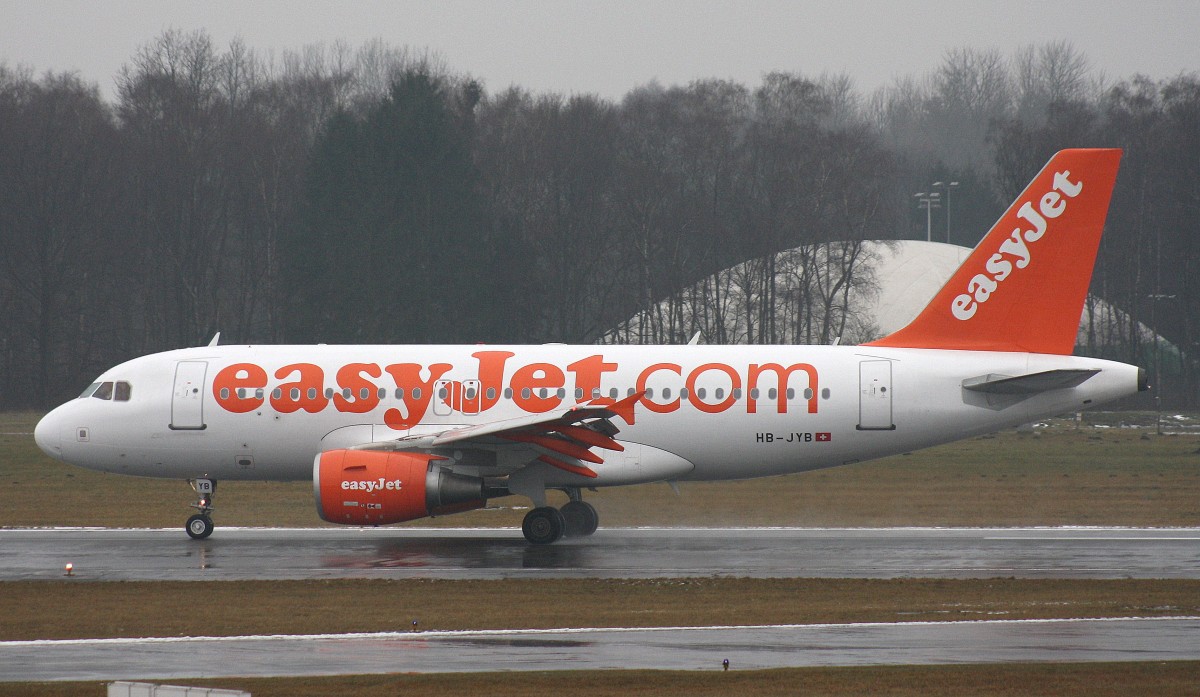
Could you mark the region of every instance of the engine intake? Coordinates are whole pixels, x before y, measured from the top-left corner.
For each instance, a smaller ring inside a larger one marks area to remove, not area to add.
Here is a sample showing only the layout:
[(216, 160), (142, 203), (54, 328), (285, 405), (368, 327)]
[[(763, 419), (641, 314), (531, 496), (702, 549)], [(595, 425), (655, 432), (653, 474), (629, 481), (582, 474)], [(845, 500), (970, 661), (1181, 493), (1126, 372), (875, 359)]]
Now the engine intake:
[(412, 520), (428, 516), (458, 512), (482, 507), (485, 503), (484, 483), (481, 478), (457, 474), (438, 466), (438, 462), (447, 458), (429, 454), (341, 449), (324, 452), (315, 457), (313, 475), (316, 504), (319, 516), (329, 522), (351, 525), (380, 525)]

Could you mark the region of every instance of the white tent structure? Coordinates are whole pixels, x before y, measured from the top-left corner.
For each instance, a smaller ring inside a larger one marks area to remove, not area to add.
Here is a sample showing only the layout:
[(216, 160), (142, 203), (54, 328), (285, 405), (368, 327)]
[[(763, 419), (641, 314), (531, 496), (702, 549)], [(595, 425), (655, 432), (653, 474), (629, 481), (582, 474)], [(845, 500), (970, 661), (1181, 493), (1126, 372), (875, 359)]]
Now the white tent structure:
[[(864, 243), (856, 271), (859, 279), (841, 304), (834, 303), (832, 310), (847, 315), (841, 343), (858, 343), (889, 334), (908, 324), (930, 301), (973, 250), (951, 244), (913, 240), (873, 241)], [(675, 336), (689, 336), (699, 330), (709, 341), (716, 341), (715, 321), (721, 321), (726, 343), (745, 343), (755, 329), (748, 325), (761, 302), (757, 289), (747, 290), (743, 279), (762, 268), (761, 261), (747, 262), (719, 272), (653, 308), (654, 318), (642, 311), (602, 338), (600, 343), (633, 343), (650, 334), (643, 329), (670, 316), (675, 323)], [(775, 259), (776, 286), (775, 321), (794, 324), (801, 321), (802, 308), (791, 300), (799, 284), (812, 283), (811, 278), (834, 277), (840, 272), (806, 274), (797, 264), (820, 263), (829, 258), (845, 266), (842, 256), (799, 249), (780, 252)], [(1128, 321), (1123, 314), (1097, 299), (1090, 298), (1091, 316), (1097, 326)], [(1086, 345), (1089, 313), (1086, 307), (1081, 320), (1079, 345)], [(1142, 326), (1145, 341), (1153, 341), (1153, 332)], [(784, 336), (798, 336), (791, 326), (780, 332)], [(810, 307), (809, 312), (824, 312), (822, 307)], [(724, 288), (724, 293), (714, 293), (713, 288)], [(715, 307), (710, 298), (721, 298)]]

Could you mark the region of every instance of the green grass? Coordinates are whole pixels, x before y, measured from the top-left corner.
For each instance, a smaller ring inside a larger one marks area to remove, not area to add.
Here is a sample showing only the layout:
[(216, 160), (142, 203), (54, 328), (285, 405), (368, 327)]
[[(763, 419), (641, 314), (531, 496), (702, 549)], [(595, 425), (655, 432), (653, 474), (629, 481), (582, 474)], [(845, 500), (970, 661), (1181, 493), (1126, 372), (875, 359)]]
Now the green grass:
[[(1200, 526), (1200, 437), (1191, 433), (1154, 435), (1152, 413), (1089, 415), (1094, 421), (1116, 423), (1135, 421), (1151, 426), (1143, 429), (1098, 428), (1088, 424), (1077, 430), (1063, 419), (1033, 433), (1006, 432), (870, 462), (788, 476), (732, 482), (682, 484), (680, 497), (662, 484), (605, 489), (586, 495), (598, 508), (605, 526), (647, 525), (948, 526), (1109, 525), (1138, 526)], [(30, 435), (0, 435), (0, 526), (93, 526), (174, 527), (183, 523), (194, 495), (182, 481), (134, 478), (84, 470), (49, 459), (37, 449)], [(218, 525), (319, 526), (310, 483), (222, 482), (217, 493), (215, 519)], [(518, 527), (527, 501), (516, 496), (493, 501), (489, 509), (440, 518), (414, 521), (411, 525)], [(0, 433), (31, 432), (37, 414), (0, 414)]]

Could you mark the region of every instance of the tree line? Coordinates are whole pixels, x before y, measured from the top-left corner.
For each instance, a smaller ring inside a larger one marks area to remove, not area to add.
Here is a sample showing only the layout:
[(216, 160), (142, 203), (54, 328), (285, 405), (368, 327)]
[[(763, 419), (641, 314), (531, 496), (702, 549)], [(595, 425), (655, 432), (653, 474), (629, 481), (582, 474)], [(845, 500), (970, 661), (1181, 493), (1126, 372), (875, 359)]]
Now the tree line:
[[(25, 68), (0, 66), (0, 408), (43, 407), (68, 397), (106, 367), (144, 353), (206, 343), (216, 331), (236, 342), (684, 342), (699, 330), (709, 343), (826, 343), (838, 337), (868, 338), (871, 331), (850, 305), (851, 291), (869, 292), (872, 275), (865, 240), (925, 239), (927, 214), (912, 198), (935, 182), (957, 182), (945, 207), (930, 211), (933, 237), (972, 246), (1053, 152), (1064, 147), (1123, 147), (1125, 155), (1093, 284), (1093, 295), (1119, 312), (1088, 302), (1093, 319), (1080, 352), (1140, 363), (1159, 376), (1172, 403), (1196, 404), (1200, 244), (1200, 76), (1103, 80), (1078, 50), (1061, 41), (1014, 52), (953, 49), (935, 69), (863, 96), (849, 76), (772, 72), (753, 87), (725, 80), (635, 87), (618, 102), (584, 94), (533, 93), (515, 86), (495, 93), (432, 56), (383, 44), (311, 46), (270, 61), (239, 41), (217, 48), (205, 32), (168, 31), (141, 48), (118, 74), (112, 101), (72, 73), (34, 75)], [(731, 336), (724, 320), (735, 308), (739, 330)]]

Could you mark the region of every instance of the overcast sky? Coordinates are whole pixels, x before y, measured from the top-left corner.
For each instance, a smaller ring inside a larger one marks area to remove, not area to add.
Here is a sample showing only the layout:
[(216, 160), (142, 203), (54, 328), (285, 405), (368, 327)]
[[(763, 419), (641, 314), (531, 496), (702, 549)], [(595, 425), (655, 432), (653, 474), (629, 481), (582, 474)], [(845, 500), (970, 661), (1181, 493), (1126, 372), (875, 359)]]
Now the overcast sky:
[(232, 0), (182, 2), (163, 0), (0, 0), (0, 62), (43, 70), (77, 70), (111, 97), (114, 76), (137, 50), (167, 29), (206, 29), (219, 47), (238, 36), (261, 54), (344, 38), (354, 46), (378, 37), (391, 45), (430, 49), (442, 57), (450, 69), (481, 79), (492, 93), (514, 84), (536, 91), (588, 92), (619, 100), (629, 89), (653, 80), (667, 86), (702, 78), (731, 78), (753, 87), (767, 71), (784, 70), (816, 76), (824, 72), (846, 72), (864, 94), (903, 75), (920, 75), (936, 68), (948, 47), (998, 48), (1007, 56), (1018, 46), (1066, 38), (1112, 81), (1141, 72), (1160, 79), (1200, 69), (1200, 0), (1080, 0), (983, 2), (971, 0), (793, 2), (769, 0), (740, 2), (654, 1), (569, 2), (564, 0), (396, 2), (351, 2)]

